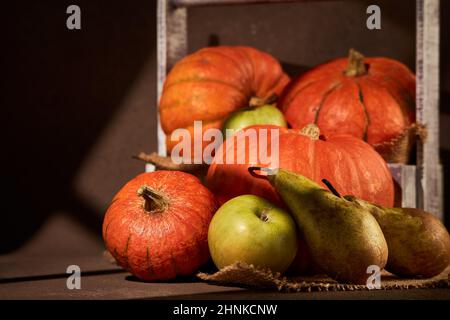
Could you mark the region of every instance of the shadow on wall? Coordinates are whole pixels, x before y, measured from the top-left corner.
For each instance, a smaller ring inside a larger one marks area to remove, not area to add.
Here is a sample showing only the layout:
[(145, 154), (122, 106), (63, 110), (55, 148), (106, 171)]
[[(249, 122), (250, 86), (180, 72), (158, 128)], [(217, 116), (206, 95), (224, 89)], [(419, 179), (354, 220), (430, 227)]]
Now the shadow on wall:
[[(293, 78), (300, 75), (304, 73), (310, 69), (310, 67), (302, 65), (295, 64), (287, 62), (281, 62), (282, 68), (289, 76)], [(227, 45), (222, 43), (221, 44), (219, 35), (215, 34), (210, 34), (208, 38), (207, 45), (207, 46), (212, 47), (223, 45)]]
[(440, 28), (440, 84), (441, 91), (440, 100), (440, 116), (442, 117), (441, 122), (440, 134), (441, 148), (441, 162), (443, 166), (444, 208), (444, 212), (445, 224), (448, 230), (450, 230), (450, 137), (448, 128), (450, 127), (450, 123), (445, 119), (450, 119), (450, 1), (441, 1), (440, 4), (441, 15), (440, 19), (441, 23)]
[[(76, 1), (82, 9), (82, 31), (70, 31), (65, 28), (66, 8), (73, 2), (52, 0), (44, 2), (9, 3), (5, 9), (8, 32), (3, 40), (7, 47), (5, 60), (10, 63), (5, 67), (9, 89), (2, 93), (2, 107), (7, 111), (2, 124), (6, 131), (6, 162), (3, 168), (3, 195), (6, 200), (0, 232), (0, 253), (12, 251), (28, 240), (54, 211), (66, 211), (100, 238), (102, 214), (85, 200), (80, 198), (74, 187), (74, 182), (83, 164), (102, 134), (130, 90), (131, 85), (156, 49), (156, 1), (138, 0), (127, 3), (102, 3), (84, 0)], [(414, 54), (410, 49), (410, 23), (414, 18), (414, 10), (403, 10), (404, 2), (382, 1), (385, 15), (393, 29), (398, 26), (395, 40), (389, 38), (388, 47), (379, 45), (374, 39), (382, 39), (381, 34), (375, 33), (366, 38), (356, 32), (346, 32), (347, 38), (341, 39), (329, 33), (317, 40), (315, 33), (308, 38), (308, 30), (285, 27), (293, 23), (285, 16), (303, 12), (292, 4), (282, 8), (246, 11), (220, 8), (193, 10), (191, 17), (202, 19), (190, 22), (190, 49), (207, 45), (237, 41), (262, 48), (272, 47), (275, 54), (286, 61), (282, 64), (289, 74), (295, 75), (304, 71), (317, 54), (336, 56), (336, 49), (343, 55), (356, 38), (366, 48), (381, 52), (404, 53), (405, 62), (413, 66)], [(142, 169), (142, 164), (125, 163), (104, 164), (103, 172), (123, 171), (130, 176)], [(442, 40), (443, 45), (441, 54), (447, 89), (450, 77), (448, 41)], [(116, 151), (127, 144), (139, 151), (138, 143), (124, 137), (114, 143)], [(108, 179), (96, 177), (93, 189), (110, 190)], [(321, 10), (314, 10), (313, 15), (295, 23), (315, 22), (323, 14)], [(345, 30), (353, 30), (355, 22), (362, 23), (364, 16), (345, 23)], [(138, 123), (149, 122), (145, 117), (147, 111), (133, 115)], [(448, 40), (449, 19), (443, 19), (442, 32)], [(260, 34), (256, 36), (249, 30), (238, 29), (252, 24)], [(327, 43), (333, 41), (327, 51), (315, 48), (320, 43)], [(269, 15), (274, 18), (275, 26), (269, 25), (263, 18)], [(448, 152), (443, 154), (443, 161), (448, 169)], [(144, 99), (155, 100), (151, 93), (146, 93)], [(443, 12), (450, 5), (441, 1)], [(332, 20), (326, 27), (332, 28), (337, 22)], [(301, 47), (311, 42), (311, 48)], [(280, 42), (279, 34), (283, 35), (284, 42)], [(446, 203), (448, 218), (450, 204)], [(298, 58), (303, 52), (305, 60)], [(285, 8), (294, 8), (293, 13)], [(157, 85), (153, 81), (149, 87)]]
[[(123, 99), (142, 66), (155, 51), (156, 37), (156, 5), (154, 1), (137, 0), (125, 6), (120, 2), (101, 3), (89, 1), (76, 1), (82, 9), (82, 30), (70, 31), (66, 28), (66, 8), (73, 2), (52, 0), (43, 2), (22, 1), (9, 5), (7, 22), (9, 31), (4, 41), (8, 44), (7, 59), (8, 91), (4, 93), (7, 116), (2, 121), (7, 133), (6, 147), (8, 154), (3, 170), (4, 195), (7, 205), (3, 210), (0, 237), (0, 253), (9, 252), (23, 244), (47, 219), (52, 212), (63, 210), (70, 213), (81, 223), (100, 236), (101, 224), (101, 215), (76, 196), (73, 187), (73, 181), (81, 164)], [(98, 189), (109, 181), (98, 181)]]

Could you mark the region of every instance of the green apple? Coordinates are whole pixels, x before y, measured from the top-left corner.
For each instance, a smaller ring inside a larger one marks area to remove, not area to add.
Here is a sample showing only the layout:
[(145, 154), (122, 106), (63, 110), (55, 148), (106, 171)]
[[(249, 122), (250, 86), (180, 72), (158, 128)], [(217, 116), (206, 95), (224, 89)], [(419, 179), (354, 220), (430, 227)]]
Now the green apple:
[(275, 105), (271, 105), (267, 104), (256, 108), (252, 107), (238, 110), (232, 113), (225, 121), (222, 127), (223, 134), (226, 135), (226, 129), (230, 129), (233, 130), (233, 133), (249, 126), (256, 125), (275, 125), (283, 127), (287, 127), (287, 124), (283, 114)]
[(223, 204), (215, 214), (210, 224), (208, 234), (208, 244), (214, 264), (220, 269), (239, 261), (261, 267), (268, 267), (274, 272), (284, 272), (289, 266), (297, 253), (297, 235), (295, 222), (288, 213), (262, 198), (254, 195), (243, 195), (234, 198)]

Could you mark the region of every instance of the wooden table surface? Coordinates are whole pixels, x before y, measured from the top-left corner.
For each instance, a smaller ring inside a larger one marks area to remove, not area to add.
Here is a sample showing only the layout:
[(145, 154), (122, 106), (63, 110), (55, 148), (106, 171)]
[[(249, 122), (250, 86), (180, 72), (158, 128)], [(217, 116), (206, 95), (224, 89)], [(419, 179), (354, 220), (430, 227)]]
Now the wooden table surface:
[[(0, 257), (0, 299), (176, 299), (300, 299), (304, 300), (319, 299), (441, 299), (450, 300), (450, 289), (429, 289), (395, 290), (386, 291), (382, 290), (341, 292), (284, 293), (269, 291), (248, 290), (240, 288), (211, 285), (198, 281), (195, 277), (179, 279), (173, 282), (159, 283), (146, 283), (138, 281), (127, 273), (112, 265), (99, 254), (90, 256), (28, 256), (6, 255)], [(66, 285), (67, 278), (66, 267), (73, 264), (78, 265), (82, 273), (80, 290), (69, 290)]]

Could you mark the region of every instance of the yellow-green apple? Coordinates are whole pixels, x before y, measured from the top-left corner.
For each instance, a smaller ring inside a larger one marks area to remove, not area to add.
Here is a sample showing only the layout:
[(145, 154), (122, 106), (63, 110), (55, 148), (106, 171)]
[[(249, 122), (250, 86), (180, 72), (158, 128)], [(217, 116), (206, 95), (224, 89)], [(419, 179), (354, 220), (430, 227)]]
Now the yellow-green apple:
[(228, 135), (232, 134), (240, 130), (253, 125), (275, 125), (283, 127), (287, 127), (287, 123), (282, 112), (274, 105), (267, 104), (259, 107), (254, 107), (243, 109), (238, 110), (231, 114), (225, 121), (222, 127), (222, 129), (224, 136), (227, 134), (227, 129), (229, 129)]
[(208, 244), (214, 264), (220, 269), (239, 261), (265, 268), (269, 268), (274, 272), (284, 272), (289, 266), (297, 253), (297, 235), (295, 222), (287, 212), (271, 203), (263, 198), (252, 195), (241, 195), (230, 200), (223, 204), (215, 214), (210, 224), (208, 234)]

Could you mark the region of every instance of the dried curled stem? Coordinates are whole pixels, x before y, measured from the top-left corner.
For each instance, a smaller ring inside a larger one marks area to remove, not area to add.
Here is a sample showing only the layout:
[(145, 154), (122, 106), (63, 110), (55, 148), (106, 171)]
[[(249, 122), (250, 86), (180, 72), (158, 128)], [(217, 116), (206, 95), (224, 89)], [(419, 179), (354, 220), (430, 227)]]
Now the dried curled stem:
[(261, 107), (261, 106), (275, 103), (277, 101), (278, 97), (276, 93), (274, 93), (272, 94), (266, 98), (252, 97), (249, 102), (249, 106), (252, 108)]
[(154, 152), (149, 154), (141, 152), (137, 155), (133, 156), (133, 158), (155, 165), (156, 168), (161, 170), (180, 171), (191, 173), (195, 173), (207, 170), (208, 165), (204, 164), (188, 164), (184, 163), (178, 164), (173, 162), (171, 158), (167, 156), (162, 156)]

